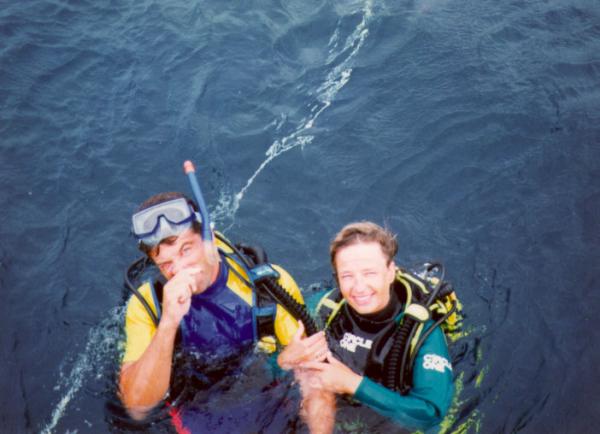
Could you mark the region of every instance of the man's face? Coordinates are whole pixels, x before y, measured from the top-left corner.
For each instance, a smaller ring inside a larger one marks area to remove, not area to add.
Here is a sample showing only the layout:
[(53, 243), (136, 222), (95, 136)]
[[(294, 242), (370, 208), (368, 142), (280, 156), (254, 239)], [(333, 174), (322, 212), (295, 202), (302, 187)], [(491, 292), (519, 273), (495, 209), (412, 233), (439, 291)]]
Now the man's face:
[(388, 262), (379, 244), (375, 242), (364, 243), (360, 242), (342, 248), (335, 254), (335, 265), (340, 289), (343, 296), (353, 309), (360, 314), (368, 314), (378, 312), (387, 306), (390, 298), (390, 286), (395, 278), (395, 265), (393, 261)]
[(198, 292), (201, 292), (209, 286), (216, 277), (218, 269), (218, 261), (208, 261), (204, 243), (201, 236), (190, 228), (177, 236), (169, 238), (161, 243), (150, 251), (150, 257), (157, 266), (165, 278), (169, 280), (182, 270), (188, 268), (194, 268), (199, 269), (199, 273), (195, 274), (196, 278)]

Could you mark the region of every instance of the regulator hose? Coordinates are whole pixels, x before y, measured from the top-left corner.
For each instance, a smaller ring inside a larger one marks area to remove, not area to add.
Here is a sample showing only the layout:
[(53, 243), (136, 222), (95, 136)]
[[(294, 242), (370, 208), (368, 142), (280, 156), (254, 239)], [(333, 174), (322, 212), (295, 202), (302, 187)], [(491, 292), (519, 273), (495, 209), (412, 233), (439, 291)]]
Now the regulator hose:
[(314, 320), (308, 312), (305, 306), (299, 303), (278, 283), (274, 277), (264, 277), (257, 280), (255, 283), (263, 289), (283, 307), (297, 320), (301, 320), (304, 326), (307, 336), (310, 336), (318, 332), (318, 328)]
[[(409, 342), (418, 324), (416, 320), (410, 317), (404, 317), (404, 322), (397, 330), (394, 335), (392, 348), (385, 361), (385, 369), (384, 386), (392, 390), (399, 390), (403, 396), (408, 392), (408, 389), (404, 390), (404, 380), (401, 384), (399, 380), (403, 378), (405, 361), (407, 357), (407, 351), (410, 347)], [(397, 387), (400, 383), (400, 388)]]

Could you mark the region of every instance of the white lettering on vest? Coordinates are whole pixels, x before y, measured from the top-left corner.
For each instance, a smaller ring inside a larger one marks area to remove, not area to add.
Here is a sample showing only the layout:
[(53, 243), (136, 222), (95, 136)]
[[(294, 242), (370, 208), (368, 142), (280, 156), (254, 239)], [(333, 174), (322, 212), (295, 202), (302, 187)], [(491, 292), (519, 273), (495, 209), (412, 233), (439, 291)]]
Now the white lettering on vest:
[(372, 344), (372, 340), (368, 339), (364, 339), (363, 337), (353, 335), (353, 334), (346, 332), (340, 342), (340, 346), (348, 350), (348, 351), (355, 352), (358, 345), (359, 346), (370, 350)]
[(449, 361), (445, 358), (435, 354), (428, 354), (424, 356), (423, 363), (423, 369), (434, 370), (443, 373), (445, 368), (447, 368), (452, 372), (452, 366)]

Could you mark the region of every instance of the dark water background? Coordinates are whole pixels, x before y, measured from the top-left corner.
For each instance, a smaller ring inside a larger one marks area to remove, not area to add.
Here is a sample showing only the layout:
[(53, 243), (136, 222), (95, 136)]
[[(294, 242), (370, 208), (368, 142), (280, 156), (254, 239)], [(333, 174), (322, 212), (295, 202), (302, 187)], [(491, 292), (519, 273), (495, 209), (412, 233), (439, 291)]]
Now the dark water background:
[(600, 227), (600, 4), (595, 0), (466, 1), (454, 0), (394, 1), (150, 1), (0, 0), (0, 363), (0, 433), (97, 433), (115, 430), (105, 412), (118, 350), (123, 268), (138, 255), (128, 230), (131, 211), (148, 195), (165, 190), (189, 190), (180, 166), (187, 157), (198, 163), (206, 199), (219, 228), (233, 239), (262, 243), (274, 261), (284, 265), (304, 288), (329, 276), (327, 242), (342, 225), (357, 219), (373, 219), (399, 233), (401, 264), (436, 258), (444, 261), (467, 311), (467, 335), (453, 351), (460, 356), (455, 368), (461, 386), (451, 430), (488, 433), (594, 433), (600, 423), (598, 330)]

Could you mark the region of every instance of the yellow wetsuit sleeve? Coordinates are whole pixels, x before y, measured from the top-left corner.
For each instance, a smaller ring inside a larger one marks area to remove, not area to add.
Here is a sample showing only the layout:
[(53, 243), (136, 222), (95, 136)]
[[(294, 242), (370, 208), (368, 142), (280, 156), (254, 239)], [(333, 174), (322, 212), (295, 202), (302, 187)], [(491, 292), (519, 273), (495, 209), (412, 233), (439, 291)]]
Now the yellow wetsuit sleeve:
[[(132, 295), (128, 302), (127, 307), (125, 321), (125, 332), (126, 336), (125, 347), (125, 352), (122, 361), (124, 363), (137, 361), (143, 354), (151, 342), (156, 330), (154, 323), (146, 310), (140, 301), (136, 296)], [(156, 310), (152, 299), (150, 283), (144, 283), (138, 290), (156, 313)]]
[[(275, 322), (274, 327), (276, 336), (279, 342), (284, 346), (289, 344), (298, 327), (297, 321), (281, 306), (277, 304), (276, 311)], [(279, 266), (273, 265), (273, 268), (279, 272), (280, 276), (278, 282), (295, 300), (301, 304), (304, 304), (303, 297), (296, 283), (289, 273)]]

